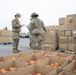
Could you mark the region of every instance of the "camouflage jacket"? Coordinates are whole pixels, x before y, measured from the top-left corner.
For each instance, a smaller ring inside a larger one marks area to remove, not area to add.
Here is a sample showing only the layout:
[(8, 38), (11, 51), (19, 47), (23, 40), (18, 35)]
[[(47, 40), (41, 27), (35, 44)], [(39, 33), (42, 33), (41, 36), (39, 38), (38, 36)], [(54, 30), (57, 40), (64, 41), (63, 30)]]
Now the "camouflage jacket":
[(44, 29), (45, 32), (46, 30), (46, 29), (44, 25), (43, 21), (42, 21), (39, 19), (35, 17), (36, 18), (33, 18), (29, 24), (29, 31), (32, 33), (42, 33)]
[(22, 26), (20, 25), (20, 21), (16, 18), (12, 20), (12, 31), (15, 32), (20, 32)]

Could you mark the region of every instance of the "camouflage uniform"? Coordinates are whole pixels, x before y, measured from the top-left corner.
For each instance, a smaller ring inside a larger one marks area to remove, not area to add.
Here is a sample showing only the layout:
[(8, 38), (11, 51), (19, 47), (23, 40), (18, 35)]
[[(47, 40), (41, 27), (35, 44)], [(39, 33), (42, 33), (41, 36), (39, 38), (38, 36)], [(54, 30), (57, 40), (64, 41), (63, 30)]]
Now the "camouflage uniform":
[[(13, 38), (13, 51), (14, 53), (21, 52), (18, 50), (18, 44), (19, 44), (19, 33), (20, 33), (21, 29), (22, 26), (20, 25), (20, 23), (17, 17), (19, 17), (20, 18), (20, 14), (17, 14), (15, 15), (15, 19), (12, 20), (12, 38)], [(16, 17), (16, 16), (18, 16)]]
[[(40, 49), (41, 48), (42, 36), (43, 30), (46, 32), (46, 29), (44, 25), (43, 21), (42, 21), (36, 17), (38, 17), (38, 14), (34, 13), (33, 12), (31, 16), (32, 18), (32, 19), (29, 26), (29, 30), (31, 35), (31, 46), (33, 49), (37, 49), (35, 48)], [(38, 44), (38, 46), (36, 46), (36, 41)], [(42, 28), (43, 28), (44, 29), (42, 29)]]

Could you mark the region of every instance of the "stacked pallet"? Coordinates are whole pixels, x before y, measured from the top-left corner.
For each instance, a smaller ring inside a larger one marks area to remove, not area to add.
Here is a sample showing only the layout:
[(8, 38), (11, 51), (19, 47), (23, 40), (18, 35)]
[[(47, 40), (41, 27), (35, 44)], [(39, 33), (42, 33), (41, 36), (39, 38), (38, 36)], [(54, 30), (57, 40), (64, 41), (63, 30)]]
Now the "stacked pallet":
[(72, 14), (74, 15), (68, 15), (65, 17), (59, 18), (59, 48), (61, 51), (65, 51), (76, 52), (76, 14)]
[(51, 51), (56, 49), (58, 45), (57, 42), (58, 42), (57, 39), (58, 41), (57, 36), (57, 30), (58, 30), (56, 26), (47, 26), (46, 29), (47, 27), (47, 32), (44, 32), (43, 35), (42, 48), (44, 50)]
[(11, 30), (0, 30), (0, 43), (12, 43), (13, 42), (12, 38), (12, 34)]

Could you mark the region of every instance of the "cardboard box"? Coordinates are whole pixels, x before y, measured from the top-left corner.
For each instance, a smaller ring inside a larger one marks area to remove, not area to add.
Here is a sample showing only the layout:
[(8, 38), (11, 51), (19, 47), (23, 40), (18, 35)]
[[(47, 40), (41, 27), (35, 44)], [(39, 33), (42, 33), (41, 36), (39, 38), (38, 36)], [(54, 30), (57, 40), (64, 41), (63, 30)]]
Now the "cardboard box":
[(65, 71), (69, 72), (73, 74), (76, 74), (76, 71), (74, 73), (74, 70), (76, 70), (76, 66), (76, 61), (75, 60), (73, 61), (69, 64), (63, 68), (63, 71)]
[(60, 58), (64, 59), (68, 59), (70, 56), (70, 58), (74, 57), (70, 54), (67, 54), (58, 52), (57, 54), (53, 55), (54, 57), (58, 58), (62, 59)]
[(52, 51), (56, 49), (56, 45), (54, 44), (44, 44), (46, 45), (42, 45), (42, 50), (47, 51)]
[(65, 44), (60, 44), (59, 42), (59, 49), (62, 51), (67, 51), (68, 49), (67, 48), (68, 44), (67, 43)]
[(58, 33), (59, 37), (64, 37), (65, 35), (65, 31), (59, 31)]
[(76, 17), (76, 14), (70, 14), (65, 16), (69, 18), (70, 17)]
[(75, 38), (72, 37), (68, 37), (68, 44), (74, 44)]
[(68, 30), (68, 25), (60, 25), (59, 28), (60, 31)]
[(76, 75), (71, 73), (70, 72), (63, 71), (58, 74), (59, 75)]
[(13, 40), (12, 37), (1, 37), (1, 41), (0, 42), (7, 43), (11, 42), (12, 44)]
[(7, 73), (4, 75), (31, 75), (35, 73), (36, 75), (36, 73), (40, 73), (42, 75), (57, 75), (57, 69), (45, 67), (38, 65), (33, 65), (35, 64), (31, 65), (30, 65), (26, 67), (20, 68), (17, 70), (13, 72), (7, 74)]
[[(37, 63), (38, 65), (48, 67), (56, 68), (57, 69), (57, 73), (61, 72), (63, 68), (64, 67), (68, 64), (68, 60), (64, 59), (59, 59), (54, 57), (51, 57), (47, 58), (47, 59), (42, 61), (42, 62)], [(50, 65), (53, 64), (54, 64), (57, 63), (59, 64), (59, 67), (58, 67), (54, 66), (56, 67)]]
[(17, 58), (21, 57), (21, 54), (17, 53), (19, 54), (11, 54), (3, 56), (2, 57), (2, 61), (12, 60), (16, 60)]
[(64, 44), (67, 43), (67, 37), (59, 37), (59, 42), (60, 44)]
[(65, 20), (65, 25), (68, 25), (70, 23), (70, 19), (66, 17)]
[(72, 37), (76, 37), (76, 30), (72, 30)]
[(71, 37), (72, 36), (72, 32), (70, 31), (65, 31), (65, 36), (67, 37)]
[(10, 30), (2, 30), (1, 36), (5, 37), (10, 36), (8, 37), (12, 37), (12, 31)]
[(1, 62), (0, 63), (0, 71), (2, 69), (6, 69), (7, 72), (11, 66), (12, 67), (20, 68), (28, 65), (29, 64), (25, 62), (21, 62), (17, 60), (13, 61), (14, 60), (7, 60), (9, 61)]
[(69, 60), (73, 61), (74, 59), (76, 62), (76, 55), (72, 55), (71, 59), (69, 56)]
[(74, 45), (75, 44), (68, 44), (68, 50), (70, 51), (74, 51), (75, 50)]
[(44, 58), (45, 60), (45, 55), (44, 57), (42, 53), (42, 55), (40, 54), (37, 54), (33, 55), (29, 55), (22, 57), (17, 58), (17, 60), (29, 63), (30, 64), (35, 64), (42, 61)]
[(76, 23), (69, 23), (68, 27), (70, 31), (71, 30), (76, 30)]
[(59, 18), (59, 25), (61, 25), (65, 24), (65, 17), (61, 17), (63, 18)]

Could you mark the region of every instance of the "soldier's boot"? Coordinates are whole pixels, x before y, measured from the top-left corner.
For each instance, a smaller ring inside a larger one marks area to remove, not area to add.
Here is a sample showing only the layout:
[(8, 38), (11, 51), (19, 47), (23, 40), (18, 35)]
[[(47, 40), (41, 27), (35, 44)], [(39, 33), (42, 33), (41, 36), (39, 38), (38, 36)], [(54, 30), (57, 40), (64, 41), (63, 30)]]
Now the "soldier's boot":
[(19, 51), (17, 47), (16, 50), (16, 51), (21, 52), (20, 49)]
[(13, 52), (14, 53), (18, 53), (18, 52), (14, 47)]

